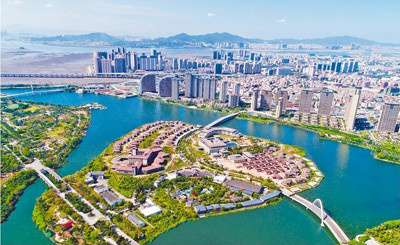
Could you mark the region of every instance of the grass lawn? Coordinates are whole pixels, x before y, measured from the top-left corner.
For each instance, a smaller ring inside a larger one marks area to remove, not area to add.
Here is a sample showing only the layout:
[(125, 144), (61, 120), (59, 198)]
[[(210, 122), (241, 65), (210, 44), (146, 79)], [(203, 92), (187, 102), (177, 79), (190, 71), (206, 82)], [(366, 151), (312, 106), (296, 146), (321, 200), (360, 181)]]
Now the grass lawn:
[(33, 112), (41, 108), (37, 106), (31, 106), (28, 108), (23, 110), (26, 112), (31, 111), (29, 112)]
[(48, 135), (55, 137), (61, 138), (60, 137), (62, 136), (59, 136), (62, 132), (63, 134), (64, 128), (68, 125), (64, 123), (60, 123), (59, 122), (60, 126), (54, 127), (52, 131), (47, 131)]

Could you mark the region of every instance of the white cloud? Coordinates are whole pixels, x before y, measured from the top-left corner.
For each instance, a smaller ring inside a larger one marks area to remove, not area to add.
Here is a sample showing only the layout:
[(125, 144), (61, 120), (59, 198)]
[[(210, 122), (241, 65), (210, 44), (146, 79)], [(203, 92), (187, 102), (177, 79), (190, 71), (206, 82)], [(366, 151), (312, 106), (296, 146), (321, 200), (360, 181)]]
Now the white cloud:
[(213, 13), (209, 12), (207, 16), (210, 17), (214, 17), (216, 15)]
[(55, 6), (52, 4), (48, 3), (44, 5), (44, 7), (50, 9), (48, 8), (52, 8)]
[(286, 21), (286, 19), (279, 19), (277, 20), (276, 21), (276, 22), (281, 23), (285, 23)]
[(19, 0), (16, 0), (12, 1), (8, 1), (8, 4), (13, 5), (17, 5), (21, 4), (21, 1)]

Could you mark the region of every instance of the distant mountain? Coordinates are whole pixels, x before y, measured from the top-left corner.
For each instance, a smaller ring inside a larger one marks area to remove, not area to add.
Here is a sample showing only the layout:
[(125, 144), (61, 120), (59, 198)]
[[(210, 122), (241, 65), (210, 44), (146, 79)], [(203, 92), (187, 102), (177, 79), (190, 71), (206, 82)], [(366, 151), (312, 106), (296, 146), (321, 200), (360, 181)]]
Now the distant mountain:
[(263, 43), (265, 42), (273, 44), (313, 44), (330, 46), (328, 45), (347, 45), (356, 44), (368, 46), (373, 45), (399, 46), (399, 44), (394, 44), (380, 43), (365, 39), (348, 36), (342, 36), (322, 38), (312, 39), (283, 39), (265, 40), (254, 38), (246, 38), (225, 32), (221, 33), (213, 33), (201, 35), (190, 35), (185, 33), (181, 33), (170, 37), (164, 37), (153, 39), (136, 39), (120, 37), (120, 38), (99, 32), (80, 35), (61, 35), (49, 37), (31, 37), (31, 41), (34, 41), (66, 43), (85, 44), (102, 42), (114, 46), (141, 47), (180, 47), (190, 45), (194, 43), (199, 43), (214, 44), (218, 42), (245, 43)]
[(80, 35), (60, 35), (51, 37), (47, 37), (31, 38), (32, 41), (36, 41), (55, 42), (71, 42), (84, 43), (103, 42), (112, 43), (121, 41), (120, 39), (107, 34), (99, 32), (100, 33), (92, 33)]
[(371, 45), (395, 45), (397, 44), (381, 43), (365, 39), (349, 36), (336, 36), (334, 37), (321, 38), (311, 39), (279, 39), (269, 40), (268, 43), (277, 44), (306, 44), (327, 45), (347, 45), (356, 44), (368, 46)]
[(222, 32), (224, 33), (215, 33), (200, 35), (189, 35), (185, 33), (181, 33), (177, 35), (165, 38), (159, 38), (152, 40), (153, 42), (160, 43), (172, 42), (173, 43), (190, 43), (203, 42), (213, 44), (219, 42), (243, 43), (260, 43), (264, 42), (263, 40), (259, 39), (254, 39), (244, 38), (240, 36), (231, 34), (226, 32)]

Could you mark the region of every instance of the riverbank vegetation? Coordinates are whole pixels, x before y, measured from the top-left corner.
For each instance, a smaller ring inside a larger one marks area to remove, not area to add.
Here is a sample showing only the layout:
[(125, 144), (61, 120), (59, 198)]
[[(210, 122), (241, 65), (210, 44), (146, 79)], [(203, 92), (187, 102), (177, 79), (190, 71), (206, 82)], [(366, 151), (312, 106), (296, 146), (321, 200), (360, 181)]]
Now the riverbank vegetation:
[(33, 170), (28, 170), (26, 171), (20, 171), (14, 175), (4, 183), (1, 187), (1, 224), (5, 221), (14, 209), (15, 204), (19, 198), (22, 194), (24, 190), (36, 180), (36, 172)]
[(24, 102), (11, 98), (2, 98), (1, 109), (1, 115), (2, 119), (1, 126), (1, 154), (2, 162), (1, 166), (2, 178), (2, 184), (5, 186), (16, 186), (11, 198), (2, 198), (2, 223), (8, 215), (9, 215), (23, 190), (31, 183), (29, 174), (24, 173), (23, 165), (32, 162), (35, 158), (41, 160), (44, 165), (54, 168), (59, 167), (67, 162), (67, 157), (80, 142), (90, 124), (91, 115), (89, 110), (85, 108), (73, 106), (66, 106), (35, 102)]
[(372, 153), (376, 159), (397, 163), (400, 163), (400, 144), (390, 140), (381, 140), (380, 142), (374, 143), (366, 132), (352, 133), (344, 132), (338, 129), (325, 126), (306, 124), (294, 123), (284, 119), (279, 119), (262, 116), (257, 116), (241, 113), (238, 116), (239, 119), (243, 119), (250, 120), (262, 123), (266, 123), (275, 122), (291, 126), (302, 128), (319, 134), (322, 139), (326, 139), (336, 141), (345, 144), (352, 145), (371, 150)]
[(400, 144), (394, 142), (390, 140), (388, 140), (376, 143), (371, 140), (367, 134), (355, 134), (344, 132), (336, 128), (334, 128), (323, 126), (307, 124), (294, 123), (284, 119), (279, 119), (267, 116), (257, 116), (242, 112), (246, 108), (245, 106), (236, 108), (222, 107), (208, 104), (199, 106), (199, 105), (191, 101), (182, 102), (182, 101), (176, 102), (178, 101), (167, 100), (156, 98), (151, 98), (144, 96), (142, 97), (148, 100), (157, 100), (166, 103), (175, 104), (192, 108), (192, 107), (196, 107), (196, 109), (206, 110), (228, 114), (239, 112), (238, 119), (250, 120), (253, 121), (266, 124), (275, 122), (287, 125), (306, 129), (319, 134), (321, 138), (327, 139), (346, 144), (352, 145), (371, 150), (372, 153), (376, 159), (400, 164)]
[(358, 242), (354, 239), (348, 243), (350, 244), (357, 245), (367, 244), (365, 243), (372, 238), (379, 242), (381, 244), (391, 244), (395, 245), (396, 244), (400, 244), (400, 220), (395, 220), (391, 221), (388, 221), (381, 224), (380, 225), (370, 229), (368, 229), (358, 238)]

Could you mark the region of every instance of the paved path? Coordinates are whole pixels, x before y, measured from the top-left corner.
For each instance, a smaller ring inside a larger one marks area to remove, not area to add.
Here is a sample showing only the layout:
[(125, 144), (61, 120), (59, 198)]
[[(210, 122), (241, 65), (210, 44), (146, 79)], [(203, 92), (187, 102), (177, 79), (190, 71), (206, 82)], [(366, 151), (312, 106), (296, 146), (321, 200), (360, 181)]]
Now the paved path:
[[(91, 217), (87, 214), (76, 210), (74, 206), (64, 197), (69, 192), (61, 192), (47, 176), (42, 173), (42, 172), (46, 171), (50, 174), (56, 179), (60, 181), (65, 181), (55, 172), (50, 168), (43, 165), (39, 159), (35, 159), (34, 162), (24, 165), (28, 168), (34, 169), (42, 180), (44, 180), (47, 185), (55, 189), (57, 195), (61, 198), (76, 212), (85, 220), (85, 222), (92, 226), (99, 220), (106, 220), (107, 218), (87, 200), (68, 184), (67, 185), (70, 191), (68, 191), (78, 195), (83, 202), (89, 206), (92, 210), (91, 213), (95, 215)], [(118, 228), (113, 229), (121, 236), (128, 240), (129, 240), (130, 244), (138, 245), (138, 243), (131, 238), (121, 230)], [(112, 239), (105, 237), (105, 240), (112, 244), (115, 244), (115, 241), (111, 242)]]

